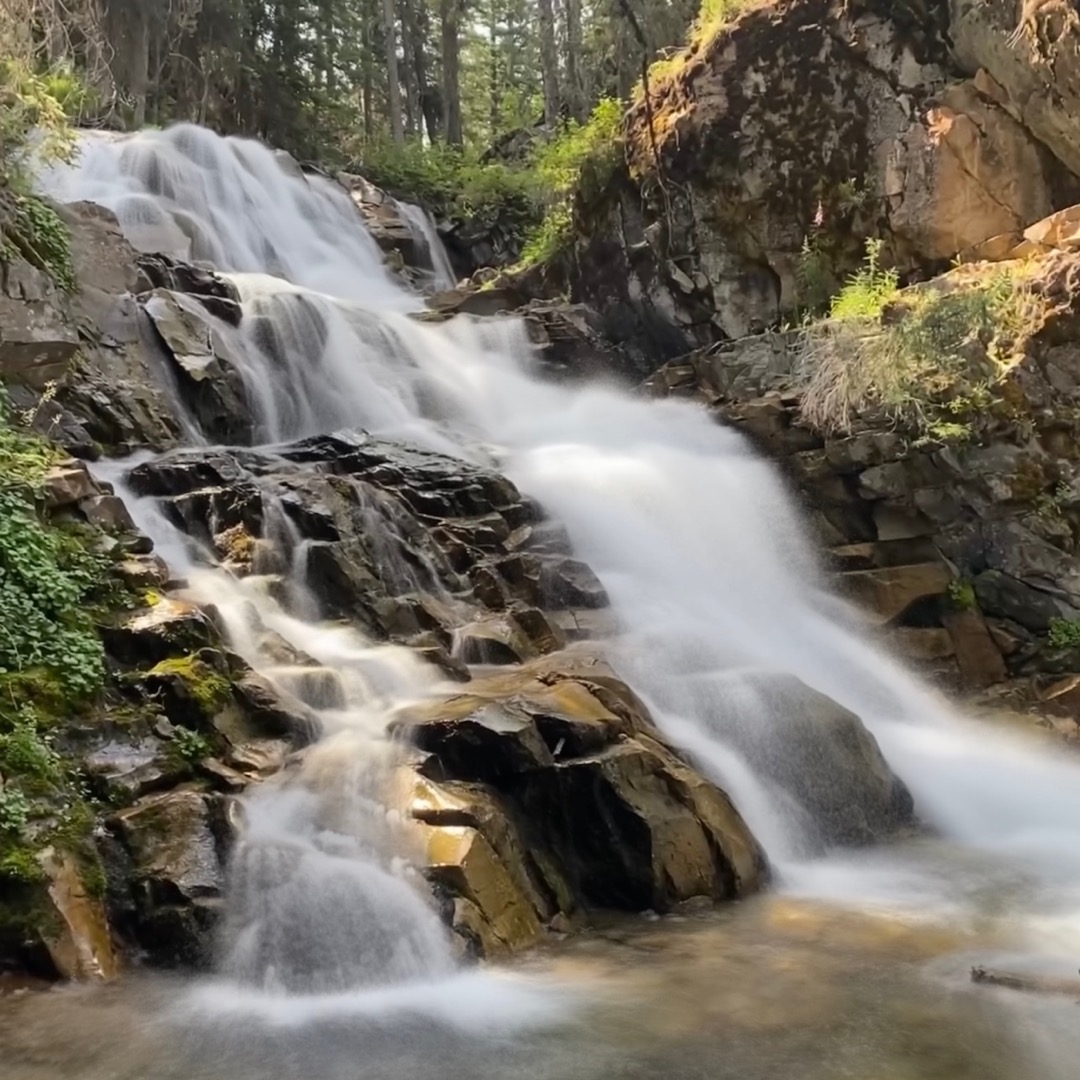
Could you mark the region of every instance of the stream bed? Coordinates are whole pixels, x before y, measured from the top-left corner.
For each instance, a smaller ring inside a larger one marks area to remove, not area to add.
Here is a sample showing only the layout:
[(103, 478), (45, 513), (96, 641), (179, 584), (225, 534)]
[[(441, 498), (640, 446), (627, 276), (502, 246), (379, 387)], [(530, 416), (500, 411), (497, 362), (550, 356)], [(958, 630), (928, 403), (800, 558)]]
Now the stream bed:
[[(1033, 956), (1030, 926), (1010, 913), (1023, 898), (1022, 882), (1007, 883), (991, 865), (956, 873), (926, 905), (852, 907), (778, 892), (725, 907), (602, 922), (587, 933), (545, 946), (507, 965), (487, 965), (438, 983), (324, 998), (250, 996), (216, 986), (214, 981), (140, 972), (107, 987), (68, 986), (46, 991), (22, 989), (0, 995), (0, 1033), (6, 1080), (414, 1080), (972, 1080), (1073, 1080), (1080, 1055), (1080, 1005), (1071, 999), (972, 984), (969, 970), (975, 963), (1076, 973), (1063, 957)], [(948, 850), (922, 840), (890, 855), (892, 873), (922, 872), (929, 883)]]

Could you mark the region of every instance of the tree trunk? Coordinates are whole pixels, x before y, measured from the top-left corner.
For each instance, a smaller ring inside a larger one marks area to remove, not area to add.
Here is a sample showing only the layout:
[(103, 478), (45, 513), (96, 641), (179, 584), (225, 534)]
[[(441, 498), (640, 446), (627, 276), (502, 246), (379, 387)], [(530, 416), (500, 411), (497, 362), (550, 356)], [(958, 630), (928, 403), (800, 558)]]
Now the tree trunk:
[[(460, 147), (463, 143), (462, 121), (459, 78), (460, 40), (459, 26), (461, 11), (461, 0), (440, 0), (443, 76), (443, 128), (447, 142), (451, 145)], [(545, 0), (549, 5), (552, 0)]]
[(558, 60), (555, 29), (555, 21), (552, 0), (538, 0), (540, 53), (543, 80), (544, 114), (545, 123), (550, 127), (555, 126), (559, 118), (561, 103), (559, 87)]
[(383, 0), (382, 5), (384, 37), (388, 91), (387, 99), (391, 132), (394, 143), (401, 146), (404, 142), (404, 131), (400, 79), (398, 67), (396, 26), (395, 21), (395, 0)]
[(413, 61), (416, 77), (418, 96), (429, 140), (433, 143), (441, 137), (442, 110), (439, 91), (429, 78), (426, 53), (428, 49), (430, 37), (430, 27), (428, 6), (425, 0), (413, 0), (410, 9), (413, 18), (414, 30), (412, 37)]
[(497, 0), (489, 0), (489, 80), (491, 141), (495, 139), (499, 133), (501, 123), (502, 101), (502, 88), (500, 72), (500, 60), (498, 36), (499, 26), (498, 21)]
[(416, 66), (416, 50), (415, 46), (416, 22), (413, 10), (413, 0), (401, 0), (402, 60), (402, 69), (405, 92), (406, 132), (410, 138), (422, 130), (422, 120), (420, 102), (420, 86)]
[(151, 14), (144, 6), (140, 6), (134, 15), (132, 22), (131, 44), (128, 62), (128, 88), (133, 104), (133, 124), (136, 129), (145, 126), (147, 115), (147, 102), (149, 87), (150, 53), (151, 41)]
[(582, 44), (581, 0), (563, 0), (566, 47), (566, 84), (564, 88), (564, 98), (570, 113), (575, 119), (582, 120), (586, 109), (586, 98), (581, 70)]

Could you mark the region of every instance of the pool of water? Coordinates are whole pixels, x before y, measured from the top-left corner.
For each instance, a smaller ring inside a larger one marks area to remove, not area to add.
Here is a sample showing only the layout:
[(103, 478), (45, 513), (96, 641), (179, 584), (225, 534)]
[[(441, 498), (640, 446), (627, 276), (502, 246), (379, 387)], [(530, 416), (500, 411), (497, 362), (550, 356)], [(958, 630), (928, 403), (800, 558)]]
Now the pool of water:
[[(5, 1080), (427, 1080), (961, 1080), (1075, 1080), (1080, 1053), (1080, 1006), (1069, 997), (1018, 992), (971, 983), (970, 968), (975, 963), (1076, 972), (1063, 938), (1061, 955), (1030, 953), (1030, 931), (1013, 915), (1023, 894), (1013, 890), (1010, 903), (995, 904), (992, 874), (977, 888), (959, 889), (970, 901), (964, 906), (867, 903), (859, 911), (840, 903), (776, 893), (716, 910), (685, 911), (665, 918), (613, 919), (578, 937), (548, 945), (510, 964), (476, 969), (439, 984), (324, 999), (266, 999), (213, 981), (137, 973), (109, 987), (13, 988), (0, 997), (0, 1032)], [(923, 852), (917, 862), (929, 874), (938, 864)]]

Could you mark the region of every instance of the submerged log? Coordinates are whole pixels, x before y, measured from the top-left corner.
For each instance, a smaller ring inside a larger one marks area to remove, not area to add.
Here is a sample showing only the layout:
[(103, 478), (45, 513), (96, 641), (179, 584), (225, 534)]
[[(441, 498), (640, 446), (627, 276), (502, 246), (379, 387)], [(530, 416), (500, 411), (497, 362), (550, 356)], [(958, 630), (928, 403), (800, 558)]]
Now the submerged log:
[(976, 966), (971, 969), (971, 978), (973, 982), (1001, 986), (1011, 989), (1031, 992), (1080, 996), (1080, 979), (1075, 979), (1024, 973), (1001, 971)]

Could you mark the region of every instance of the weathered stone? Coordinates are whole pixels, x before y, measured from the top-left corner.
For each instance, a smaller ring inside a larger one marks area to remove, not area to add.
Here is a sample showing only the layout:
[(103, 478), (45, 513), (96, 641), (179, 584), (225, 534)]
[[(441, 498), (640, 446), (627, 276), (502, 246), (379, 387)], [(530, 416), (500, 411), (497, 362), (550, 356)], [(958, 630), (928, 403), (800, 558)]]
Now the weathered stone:
[[(478, 947), (497, 945), (591, 906), (662, 910), (697, 895), (719, 899), (743, 894), (759, 885), (766, 871), (763, 854), (727, 797), (663, 744), (641, 701), (604, 667), (565, 655), (552, 657), (513, 672), (472, 682), (460, 695), (410, 708), (397, 724), (427, 756), (418, 766), (423, 777), (408, 796), (411, 815), (435, 831), (424, 834), (428, 852), (441, 851), (428, 873), (468, 903), (465, 931)], [(480, 881), (470, 881), (468, 858), (472, 858)], [(487, 842), (478, 847), (475, 832)]]
[(39, 390), (64, 376), (79, 347), (79, 334), (67, 300), (45, 273), (36, 269), (20, 258), (4, 266), (2, 290), (0, 294), (0, 378), (6, 383), (21, 383)]
[(984, 69), (979, 82), (981, 92), (991, 97), (1053, 151), (1076, 175), (1080, 175), (1080, 82), (1077, 72), (1077, 56), (1080, 43), (1080, 18), (1072, 4), (1056, 0), (1027, 0), (1021, 5), (1003, 0), (950, 0), (950, 33), (958, 60), (972, 73)]
[(47, 472), (43, 480), (46, 505), (49, 509), (57, 509), (73, 505), (97, 496), (99, 489), (83, 463), (70, 462), (53, 466)]
[(945, 563), (939, 561), (905, 566), (895, 566), (845, 573), (838, 579), (841, 590), (885, 623), (901, 618), (907, 609), (923, 598), (939, 596), (945, 593), (953, 577)]
[(220, 645), (220, 637), (213, 621), (205, 611), (190, 603), (170, 598), (163, 598), (148, 609), (119, 617), (113, 625), (100, 627), (100, 632), (108, 654), (119, 662), (148, 668), (171, 657), (183, 656), (197, 652), (205, 647)]
[(153, 961), (166, 964), (202, 965), (209, 961), (212, 929), (215, 920), (223, 882), (222, 862), (214, 826), (215, 816), (206, 796), (196, 791), (179, 790), (152, 796), (113, 816), (110, 825), (122, 840), (134, 863), (133, 884), (141, 941)]
[(135, 531), (135, 526), (127, 509), (122, 500), (115, 495), (103, 494), (90, 496), (79, 503), (79, 510), (90, 524), (98, 528), (110, 531)]
[(47, 893), (57, 917), (55, 930), (46, 936), (46, 945), (58, 973), (65, 979), (104, 981), (111, 980), (119, 974), (119, 961), (114, 948), (107, 919), (101, 900), (90, 894), (76, 860), (71, 856), (60, 853), (50, 847), (41, 853), (40, 862), (48, 880)]
[(152, 321), (176, 367), (179, 387), (193, 413), (208, 437), (224, 442), (251, 442), (253, 422), (238, 361), (221, 331), (210, 322), (204, 305), (181, 294), (157, 288), (142, 305)]
[(913, 801), (906, 787), (890, 770), (874, 738), (856, 715), (792, 677), (778, 672), (742, 676), (736, 716), (724, 732), (758, 774), (781, 788), (805, 810), (804, 839), (811, 850), (821, 845), (872, 843), (913, 822)]
[(84, 759), (83, 766), (98, 795), (115, 806), (128, 804), (148, 794), (170, 788), (183, 779), (187, 772), (182, 763), (168, 753), (162, 741), (152, 736), (130, 739), (113, 739), (103, 744)]
[(988, 614), (1004, 617), (1035, 633), (1046, 633), (1053, 619), (1077, 617), (1080, 613), (1062, 599), (1048, 592), (1035, 588), (1009, 575), (996, 570), (987, 570), (975, 577), (973, 585), (981, 610)]
[(953, 641), (961, 677), (966, 686), (976, 690), (1004, 681), (1007, 675), (1004, 659), (993, 639), (981, 614), (974, 610), (946, 610), (942, 616), (942, 622)]

